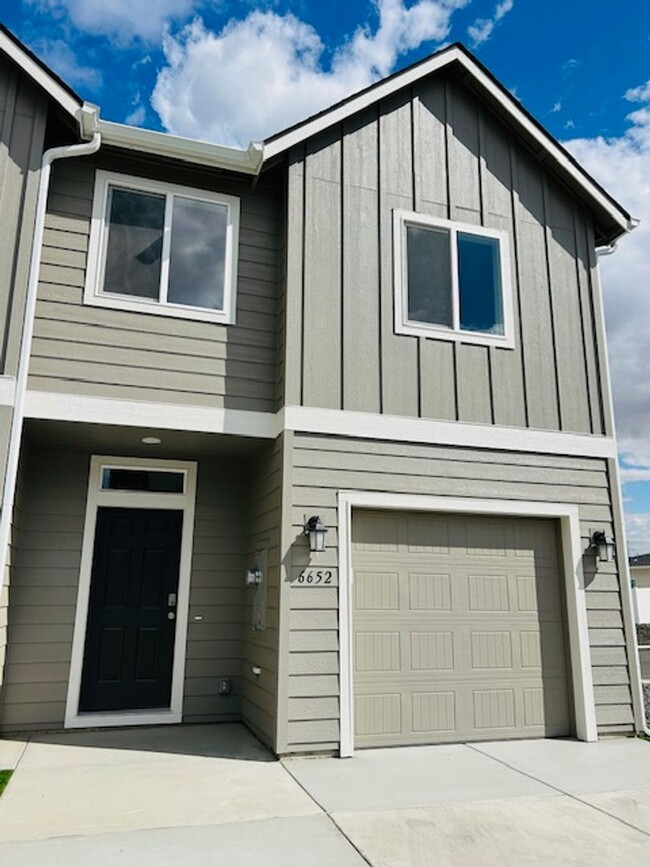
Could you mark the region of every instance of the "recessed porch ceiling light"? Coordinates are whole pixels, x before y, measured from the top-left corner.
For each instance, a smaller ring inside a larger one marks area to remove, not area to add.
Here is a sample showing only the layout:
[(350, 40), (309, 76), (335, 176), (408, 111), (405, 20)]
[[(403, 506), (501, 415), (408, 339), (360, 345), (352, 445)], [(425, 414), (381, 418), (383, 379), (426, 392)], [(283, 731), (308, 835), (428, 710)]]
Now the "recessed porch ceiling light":
[(152, 445), (161, 444), (162, 440), (158, 437), (152, 436), (146, 436), (141, 439), (142, 444)]

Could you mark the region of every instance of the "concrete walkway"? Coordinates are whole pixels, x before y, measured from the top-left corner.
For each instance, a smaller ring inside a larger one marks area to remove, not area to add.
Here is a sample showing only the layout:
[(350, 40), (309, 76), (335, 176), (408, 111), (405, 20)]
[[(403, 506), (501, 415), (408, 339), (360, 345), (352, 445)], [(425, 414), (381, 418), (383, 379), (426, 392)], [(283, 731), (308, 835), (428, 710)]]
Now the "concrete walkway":
[(0, 767), (16, 767), (16, 772), (0, 801), (0, 863), (18, 867), (94, 867), (134, 865), (141, 867), (206, 867), (299, 867), (464, 867), (540, 865), (589, 865), (593, 867), (647, 863), (650, 846), (650, 743), (632, 739), (604, 740), (593, 745), (561, 740), (496, 743), (364, 751), (351, 760), (304, 758), (276, 762), (241, 725), (205, 725), (39, 736), (26, 741), (0, 740)]

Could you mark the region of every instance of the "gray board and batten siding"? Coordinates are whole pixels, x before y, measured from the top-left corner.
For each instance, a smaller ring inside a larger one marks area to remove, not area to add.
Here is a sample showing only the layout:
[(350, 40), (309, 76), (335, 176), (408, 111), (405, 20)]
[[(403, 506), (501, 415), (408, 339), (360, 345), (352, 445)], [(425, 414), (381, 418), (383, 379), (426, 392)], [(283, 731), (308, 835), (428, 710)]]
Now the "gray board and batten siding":
[[(6, 57), (0, 56), (0, 211), (2, 218), (0, 233), (0, 372), (6, 376), (16, 376), (28, 279), (40, 166), (43, 152), (47, 113), (47, 98)], [(0, 593), (0, 681), (1, 685), (6, 648), (9, 587), (13, 573), (20, 518), (20, 493), (18, 489), (12, 524), (7, 563), (3, 565), (4, 579)], [(2, 406), (0, 410), (0, 491), (3, 487), (12, 415), (12, 408)]]
[[(567, 503), (579, 505), (581, 534), (584, 550), (588, 548), (590, 531), (595, 525), (613, 534), (618, 520), (611, 507), (609, 465), (602, 459), (530, 454), (517, 454), (488, 450), (357, 440), (311, 434), (294, 434), (289, 472), (292, 532), (285, 534), (288, 541), (299, 534), (305, 514), (318, 513), (329, 529), (325, 553), (312, 556), (312, 566), (336, 570), (338, 566), (337, 495), (340, 489), (441, 496)], [(339, 749), (339, 719), (338, 588), (288, 586), (286, 590), (289, 645), (281, 654), (280, 683), (287, 677), (288, 715), (277, 745), (278, 753)], [(630, 732), (634, 727), (619, 580), (616, 563), (596, 563), (587, 556), (584, 560), (587, 611), (598, 729), (600, 734)], [(292, 575), (303, 562), (304, 546), (287, 543), (283, 548), (283, 557)]]
[[(604, 338), (600, 328), (600, 303), (595, 271), (594, 232), (590, 213), (453, 73), (447, 72), (430, 76), (292, 149), (288, 160), (286, 346), (286, 404), (592, 434), (611, 434), (610, 410), (603, 406)], [(392, 211), (397, 208), (507, 231), (510, 240), (516, 348), (508, 349), (394, 334), (393, 322), (393, 244)]]
[[(29, 389), (175, 404), (188, 404), (270, 412), (276, 410), (276, 382), (279, 240), (283, 214), (279, 193), (267, 174), (253, 189), (249, 181), (170, 164), (161, 166), (102, 151), (95, 157), (54, 164), (48, 200), (29, 379)], [(95, 167), (241, 197), (236, 324), (227, 325), (83, 305)]]
[[(16, 561), (12, 560), (8, 639), (0, 723), (1, 731), (63, 728), (81, 558), (90, 451), (46, 448), (32, 444), (23, 455), (19, 503), (20, 543)], [(243, 624), (247, 599), (243, 579), (249, 542), (248, 461), (226, 457), (199, 460), (190, 588), (190, 601), (184, 693), (183, 721), (190, 722), (239, 720), (246, 711), (248, 691), (242, 670), (242, 658), (246, 656)], [(230, 695), (219, 695), (219, 679), (229, 676), (234, 684)]]

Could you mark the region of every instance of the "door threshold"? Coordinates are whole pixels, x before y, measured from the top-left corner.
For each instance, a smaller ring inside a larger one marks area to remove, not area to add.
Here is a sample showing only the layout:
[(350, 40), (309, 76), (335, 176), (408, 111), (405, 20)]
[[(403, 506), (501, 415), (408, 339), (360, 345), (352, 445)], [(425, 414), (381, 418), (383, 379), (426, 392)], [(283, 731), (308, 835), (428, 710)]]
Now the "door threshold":
[(109, 712), (84, 712), (65, 720), (63, 728), (86, 728), (117, 727), (143, 725), (176, 724), (182, 722), (182, 713), (168, 709), (139, 709)]

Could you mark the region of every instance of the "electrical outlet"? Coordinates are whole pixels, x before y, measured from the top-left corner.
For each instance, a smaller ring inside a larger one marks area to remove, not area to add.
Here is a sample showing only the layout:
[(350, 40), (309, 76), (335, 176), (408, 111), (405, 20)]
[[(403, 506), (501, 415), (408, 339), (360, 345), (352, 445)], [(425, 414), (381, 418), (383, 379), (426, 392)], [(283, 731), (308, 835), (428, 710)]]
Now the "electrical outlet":
[(220, 679), (219, 684), (219, 694), (224, 695), (229, 695), (232, 691), (232, 679), (225, 677)]

